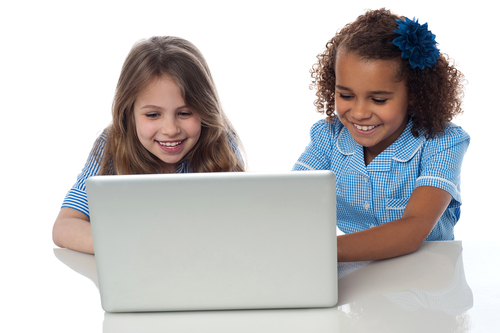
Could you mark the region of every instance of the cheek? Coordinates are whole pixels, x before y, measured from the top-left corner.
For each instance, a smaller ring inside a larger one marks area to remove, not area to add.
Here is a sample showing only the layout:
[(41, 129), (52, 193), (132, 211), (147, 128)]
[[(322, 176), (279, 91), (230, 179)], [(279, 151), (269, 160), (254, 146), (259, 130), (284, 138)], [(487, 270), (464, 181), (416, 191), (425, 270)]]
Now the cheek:
[(139, 137), (145, 138), (152, 136), (156, 131), (153, 124), (150, 122), (141, 121), (136, 119), (136, 130)]
[(400, 104), (402, 105), (399, 105), (391, 111), (392, 118), (392, 122), (397, 123), (401, 123), (405, 121), (407, 117), (408, 114), (406, 105)]
[(198, 119), (194, 118), (192, 118), (186, 125), (186, 130), (189, 134), (189, 136), (197, 140), (198, 140), (199, 137), (201, 133), (201, 123)]
[(345, 112), (345, 101), (344, 101), (340, 98), (335, 97), (334, 102), (335, 100), (335, 111), (337, 115), (342, 116)]

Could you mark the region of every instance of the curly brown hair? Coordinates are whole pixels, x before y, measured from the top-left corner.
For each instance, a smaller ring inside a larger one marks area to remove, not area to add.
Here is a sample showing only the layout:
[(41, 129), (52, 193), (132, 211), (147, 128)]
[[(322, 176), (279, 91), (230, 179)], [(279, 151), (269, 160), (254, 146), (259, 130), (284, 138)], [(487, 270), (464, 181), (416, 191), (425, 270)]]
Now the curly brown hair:
[(408, 93), (408, 112), (413, 120), (412, 134), (416, 137), (421, 133), (430, 139), (437, 134), (443, 133), (447, 123), (457, 115), (463, 112), (461, 106), (463, 94), (463, 74), (453, 66), (452, 62), (447, 55), (441, 53), (436, 65), (431, 68), (427, 67), (423, 70), (417, 67), (413, 69), (407, 60), (401, 58), (401, 50), (393, 44), (393, 40), (400, 35), (394, 32), (398, 27), (396, 20), (405, 18), (394, 14), (383, 8), (378, 10), (368, 11), (340, 30), (326, 45), (326, 50), (317, 56), (318, 60), (311, 70), (312, 83), (311, 88), (317, 87), (315, 105), (319, 113), (326, 113), (328, 122), (332, 122), (335, 116), (335, 93), (336, 81), (335, 69), (336, 59), (339, 49), (348, 52), (352, 52), (363, 59), (370, 60), (391, 60), (399, 62), (399, 69), (397, 73), (397, 78), (405, 81)]

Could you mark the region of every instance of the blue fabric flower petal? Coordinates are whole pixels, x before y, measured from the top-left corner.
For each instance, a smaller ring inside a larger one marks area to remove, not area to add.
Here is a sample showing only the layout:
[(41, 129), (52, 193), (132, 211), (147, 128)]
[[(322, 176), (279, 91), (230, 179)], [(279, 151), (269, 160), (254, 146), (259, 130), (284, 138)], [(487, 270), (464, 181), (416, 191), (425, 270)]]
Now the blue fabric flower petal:
[(413, 69), (417, 67), (423, 70), (426, 67), (432, 67), (437, 64), (437, 60), (439, 57), (439, 49), (437, 48), (435, 38), (436, 36), (429, 31), (427, 23), (422, 25), (418, 23), (418, 19), (415, 21), (405, 17), (405, 20), (395, 19), (398, 25), (398, 29), (392, 31), (400, 35), (393, 40), (393, 44), (397, 46), (402, 52), (402, 59), (408, 59), (410, 64)]

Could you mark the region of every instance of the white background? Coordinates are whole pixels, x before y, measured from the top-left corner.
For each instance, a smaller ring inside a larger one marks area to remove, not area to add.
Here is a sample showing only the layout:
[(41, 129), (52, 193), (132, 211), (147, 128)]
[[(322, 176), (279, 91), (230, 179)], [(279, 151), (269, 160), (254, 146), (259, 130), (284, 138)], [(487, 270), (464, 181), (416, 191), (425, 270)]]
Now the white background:
[[(174, 35), (190, 40), (201, 50), (210, 65), (223, 105), (245, 144), (250, 170), (268, 171), (290, 170), (307, 143), (309, 127), (322, 116), (313, 110), (314, 92), (309, 90), (310, 77), (309, 70), (326, 43), (344, 24), (352, 21), (366, 9), (386, 6), (398, 14), (429, 23), (429, 28), (436, 34), (440, 49), (455, 59), (468, 80), (464, 104), (465, 114), (455, 121), (470, 133), (472, 140), (463, 165), (462, 180), (463, 207), (462, 218), (456, 226), (456, 238), (464, 240), (496, 240), (498, 228), (498, 201), (497, 142), (499, 119), (499, 85), (497, 19), (489, 1), (479, 0), (466, 2), (426, 0), (416, 1), (289, 1), (89, 1), (3, 1), (0, 7), (1, 163), (1, 216), (2, 302), (7, 309), (0, 325), (0, 331), (32, 331), (50, 327), (52, 332), (96, 332), (102, 330), (103, 316), (97, 289), (87, 278), (73, 271), (54, 257), (51, 230), (62, 200), (83, 166), (96, 136), (110, 121), (112, 98), (122, 63), (135, 41), (155, 35)], [(493, 312), (497, 288), (490, 290), (492, 284), (477, 279), (477, 275), (496, 276), (476, 269), (491, 264), (487, 255), (479, 255), (466, 275), (477, 283), (471, 286), (477, 298), (494, 301), (475, 305), (477, 325), (497, 321)], [(466, 250), (465, 255), (474, 255)]]
[(326, 43), (339, 29), (369, 8), (373, 9), (385, 6), (397, 13), (429, 23), (429, 29), (436, 35), (441, 51), (450, 55), (468, 79), (464, 104), (465, 113), (455, 121), (468, 131), (472, 140), (463, 165), (462, 178), (463, 211), (456, 229), (456, 238), (466, 240), (497, 239), (499, 196), (495, 190), (499, 184), (496, 161), (499, 118), (498, 45), (496, 18), (489, 13), (486, 1), (461, 2), (419, 1), (162, 1), (102, 1), (21, 1), (2, 4), (0, 24), (1, 44), (0, 61), (1, 103), (1, 126), (2, 248), (3, 256), (14, 247), (21, 253), (40, 250), (52, 250), (51, 229), (63, 198), (76, 179), (98, 134), (111, 121), (111, 103), (122, 63), (135, 41), (155, 35), (174, 35), (190, 40), (202, 51), (212, 71), (224, 108), (241, 136), (247, 152), (249, 171), (271, 171), (290, 170), (309, 140), (308, 133), (310, 126), (321, 117), (313, 108), (314, 92), (309, 89), (310, 69)]

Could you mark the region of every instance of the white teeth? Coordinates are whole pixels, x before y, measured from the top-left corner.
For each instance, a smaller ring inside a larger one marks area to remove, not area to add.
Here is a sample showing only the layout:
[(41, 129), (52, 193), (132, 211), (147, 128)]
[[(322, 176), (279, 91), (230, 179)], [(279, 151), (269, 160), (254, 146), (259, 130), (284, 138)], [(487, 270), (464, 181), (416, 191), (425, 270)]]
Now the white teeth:
[(362, 126), (355, 124), (353, 125), (358, 129), (365, 131), (371, 130), (372, 129), (376, 127), (377, 126)]
[(159, 141), (160, 145), (167, 147), (171, 147), (170, 148), (176, 147), (182, 143), (182, 141), (177, 141), (179, 142), (160, 142)]

